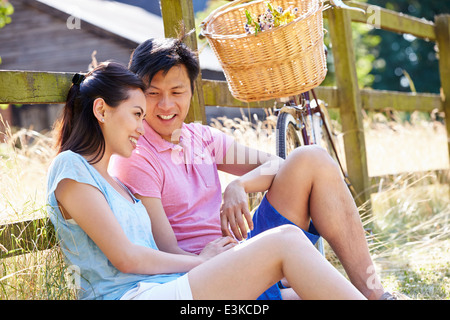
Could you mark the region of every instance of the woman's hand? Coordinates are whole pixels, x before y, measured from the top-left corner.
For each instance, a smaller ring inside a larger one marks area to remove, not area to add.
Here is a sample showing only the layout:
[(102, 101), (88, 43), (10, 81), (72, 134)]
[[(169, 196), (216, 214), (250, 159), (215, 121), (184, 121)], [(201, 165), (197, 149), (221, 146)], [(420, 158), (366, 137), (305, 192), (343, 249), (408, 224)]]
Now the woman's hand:
[(223, 236), (233, 236), (240, 241), (247, 238), (247, 228), (245, 221), (247, 222), (248, 228), (253, 229), (253, 224), (248, 205), (248, 199), (247, 194), (242, 184), (241, 184), (238, 179), (230, 183), (224, 192), (223, 201), (220, 212), (221, 222), (221, 228)]
[(215, 256), (232, 248), (238, 244), (238, 242), (234, 239), (230, 237), (226, 236), (227, 237), (216, 238), (218, 239), (214, 240), (206, 245), (199, 255), (204, 261), (208, 260)]

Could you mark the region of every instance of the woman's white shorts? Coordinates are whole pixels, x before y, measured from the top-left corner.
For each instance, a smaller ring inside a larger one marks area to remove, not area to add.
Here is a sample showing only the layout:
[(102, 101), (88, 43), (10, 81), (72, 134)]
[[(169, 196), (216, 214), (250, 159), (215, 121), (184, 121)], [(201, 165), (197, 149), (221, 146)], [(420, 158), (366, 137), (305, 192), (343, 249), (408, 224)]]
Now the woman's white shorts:
[(193, 300), (192, 293), (190, 287), (187, 273), (177, 279), (163, 284), (153, 283), (148, 283), (142, 282), (138, 283), (137, 287), (130, 290), (125, 293), (121, 298), (121, 300)]

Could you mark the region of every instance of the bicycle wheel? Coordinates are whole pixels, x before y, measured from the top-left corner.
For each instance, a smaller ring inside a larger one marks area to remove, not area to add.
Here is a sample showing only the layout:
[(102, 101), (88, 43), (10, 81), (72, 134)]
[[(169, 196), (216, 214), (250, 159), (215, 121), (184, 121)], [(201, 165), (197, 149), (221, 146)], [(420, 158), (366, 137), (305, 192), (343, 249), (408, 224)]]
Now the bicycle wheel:
[(279, 114), (277, 121), (277, 125), (276, 150), (278, 156), (286, 160), (287, 155), (296, 148), (300, 146), (304, 145), (303, 138), (298, 135), (296, 121), (294, 117), (290, 113), (283, 112)]

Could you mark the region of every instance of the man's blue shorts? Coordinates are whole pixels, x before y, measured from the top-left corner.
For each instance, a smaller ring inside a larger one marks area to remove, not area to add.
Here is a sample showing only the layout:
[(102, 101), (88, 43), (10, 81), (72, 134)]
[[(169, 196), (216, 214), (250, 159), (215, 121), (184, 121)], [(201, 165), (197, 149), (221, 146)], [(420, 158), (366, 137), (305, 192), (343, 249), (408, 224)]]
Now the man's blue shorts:
[[(248, 239), (261, 233), (267, 230), (283, 225), (290, 224), (295, 225), (295, 224), (280, 214), (269, 202), (265, 195), (259, 207), (256, 210), (253, 216), (253, 220), (254, 228), (248, 234)], [(282, 300), (279, 285), (275, 284), (263, 293), (257, 300)], [(308, 231), (302, 230), (314, 245), (320, 237), (311, 220), (311, 222)]]

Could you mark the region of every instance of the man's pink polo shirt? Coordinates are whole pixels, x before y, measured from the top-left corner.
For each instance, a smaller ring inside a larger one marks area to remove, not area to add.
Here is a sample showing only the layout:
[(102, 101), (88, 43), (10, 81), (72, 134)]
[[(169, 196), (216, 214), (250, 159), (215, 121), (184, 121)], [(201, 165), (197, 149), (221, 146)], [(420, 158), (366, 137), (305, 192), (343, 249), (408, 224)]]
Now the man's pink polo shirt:
[(130, 158), (123, 158), (115, 155), (111, 162), (109, 170), (112, 175), (118, 178), (135, 194), (147, 197), (160, 198), (167, 216), (177, 239), (179, 247), (188, 252), (198, 253), (204, 248), (206, 244), (221, 236), (220, 219), (219, 212), (222, 200), (221, 187), (216, 164), (222, 162), (229, 147), (235, 141), (232, 137), (225, 134), (216, 129), (196, 123), (184, 124), (181, 130), (180, 143), (176, 145), (162, 139), (144, 120), (145, 135), (138, 140), (137, 147)]

